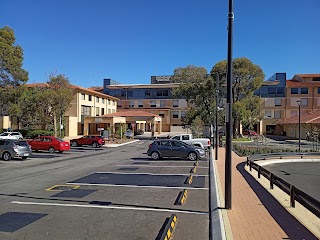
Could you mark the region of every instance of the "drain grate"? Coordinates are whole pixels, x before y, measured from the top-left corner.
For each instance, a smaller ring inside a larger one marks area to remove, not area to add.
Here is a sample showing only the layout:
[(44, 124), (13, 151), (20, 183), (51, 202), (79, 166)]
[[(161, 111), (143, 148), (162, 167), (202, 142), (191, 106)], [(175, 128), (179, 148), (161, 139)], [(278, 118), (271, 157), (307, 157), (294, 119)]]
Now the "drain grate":
[(79, 188), (81, 186), (75, 185), (56, 185), (54, 186), (53, 186), (49, 188), (45, 189), (48, 191), (67, 191)]

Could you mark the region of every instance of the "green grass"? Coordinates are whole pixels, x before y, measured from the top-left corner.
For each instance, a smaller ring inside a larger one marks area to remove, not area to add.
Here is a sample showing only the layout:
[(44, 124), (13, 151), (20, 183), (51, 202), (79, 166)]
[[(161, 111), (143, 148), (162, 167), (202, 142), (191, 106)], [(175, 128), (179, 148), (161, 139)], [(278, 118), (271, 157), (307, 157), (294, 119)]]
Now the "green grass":
[(240, 138), (232, 139), (233, 142), (246, 142), (251, 141), (253, 140), (248, 138), (242, 137)]

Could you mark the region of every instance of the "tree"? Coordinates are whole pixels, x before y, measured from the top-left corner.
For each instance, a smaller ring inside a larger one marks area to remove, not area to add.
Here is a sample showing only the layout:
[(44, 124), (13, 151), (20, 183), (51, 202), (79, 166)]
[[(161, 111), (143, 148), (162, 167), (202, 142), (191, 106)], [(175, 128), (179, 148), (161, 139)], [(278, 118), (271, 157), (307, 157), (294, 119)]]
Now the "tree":
[[(235, 138), (239, 133), (239, 123), (243, 120), (251, 123), (259, 120), (260, 116), (260, 108), (258, 107), (260, 103), (259, 97), (253, 95), (254, 91), (260, 88), (264, 78), (264, 74), (260, 66), (253, 64), (248, 58), (242, 57), (244, 58), (237, 58), (233, 60), (233, 68), (232, 91), (232, 101), (233, 105), (232, 109), (233, 123), (233, 134)], [(212, 69), (211, 74), (218, 72), (221, 79), (225, 80), (224, 85), (226, 85), (227, 65), (227, 61), (225, 60), (217, 63)]]
[[(48, 85), (48, 93), (50, 96), (50, 101), (49, 106), (48, 106), (51, 113), (53, 125), (54, 127), (54, 135), (57, 136), (57, 129), (61, 130), (62, 123), (65, 112), (69, 109), (71, 101), (72, 101), (73, 97), (73, 92), (70, 85), (68, 78), (63, 75), (60, 74), (56, 76), (52, 74), (51, 75), (47, 83)], [(59, 117), (59, 128), (57, 128), (57, 120)], [(61, 133), (60, 136), (61, 138)]]
[(214, 113), (215, 105), (215, 91), (213, 78), (208, 74), (206, 69), (202, 67), (197, 67), (190, 65), (185, 68), (178, 68), (174, 70), (174, 74), (171, 80), (176, 83), (180, 83), (179, 87), (174, 89), (173, 93), (175, 97), (179, 97), (183, 96), (186, 100), (194, 105), (196, 109), (192, 109), (193, 113), (188, 111), (187, 116), (187, 122), (192, 122), (193, 119), (189, 117), (195, 118), (196, 115), (199, 115), (204, 123), (208, 125), (210, 124), (212, 120), (210, 116), (213, 111)]
[(13, 86), (18, 86), (27, 82), (28, 80), (28, 72), (22, 68), (23, 56), (23, 52), (22, 48), (18, 45), (14, 46), (15, 40), (14, 32), (11, 28), (7, 27), (0, 28), (0, 87)]

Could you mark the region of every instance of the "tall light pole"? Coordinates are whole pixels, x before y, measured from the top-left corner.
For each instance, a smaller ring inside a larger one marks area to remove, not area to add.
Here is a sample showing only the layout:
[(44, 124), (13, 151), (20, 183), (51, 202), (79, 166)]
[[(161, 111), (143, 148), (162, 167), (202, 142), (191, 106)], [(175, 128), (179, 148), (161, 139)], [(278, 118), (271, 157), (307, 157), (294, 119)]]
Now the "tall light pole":
[(232, 121), (232, 78), (233, 80), (232, 71), (233, 73), (232, 64), (232, 39), (234, 14), (233, 11), (233, 0), (229, 0), (228, 26), (228, 48), (227, 71), (227, 83), (226, 116), (225, 118), (226, 122), (226, 142), (225, 165), (225, 209), (231, 209), (231, 195), (232, 191), (231, 186), (232, 186), (231, 181), (231, 174), (232, 174), (231, 170), (232, 154), (231, 156), (232, 141), (231, 143), (232, 127), (231, 123)]
[(302, 100), (297, 100), (296, 103), (298, 104), (299, 110), (298, 130), (299, 144), (299, 153), (301, 150), (301, 106)]

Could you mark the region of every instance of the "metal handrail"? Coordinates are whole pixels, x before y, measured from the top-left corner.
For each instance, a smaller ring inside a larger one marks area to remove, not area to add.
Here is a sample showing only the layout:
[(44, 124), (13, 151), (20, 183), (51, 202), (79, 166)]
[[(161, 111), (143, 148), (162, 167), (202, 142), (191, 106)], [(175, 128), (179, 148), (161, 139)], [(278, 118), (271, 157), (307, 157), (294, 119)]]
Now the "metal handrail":
[(320, 217), (320, 201), (312, 197), (298, 188), (284, 180), (278, 176), (272, 173), (266, 169), (261, 166), (257, 164), (252, 160), (250, 160), (248, 156), (247, 159), (246, 165), (249, 166), (250, 171), (251, 171), (253, 167), (258, 173), (258, 177), (259, 179), (261, 174), (262, 175), (268, 179), (270, 183), (270, 189), (273, 189), (273, 185), (275, 185), (290, 196), (290, 207), (295, 207), (295, 201), (299, 202), (302, 205), (318, 217)]
[(306, 156), (318, 156), (320, 159), (320, 153), (318, 152), (280, 152), (278, 153), (258, 154), (249, 156), (247, 158), (251, 161), (262, 160), (266, 160), (278, 158), (280, 159), (288, 157), (295, 157), (300, 156), (298, 157), (302, 158)]

